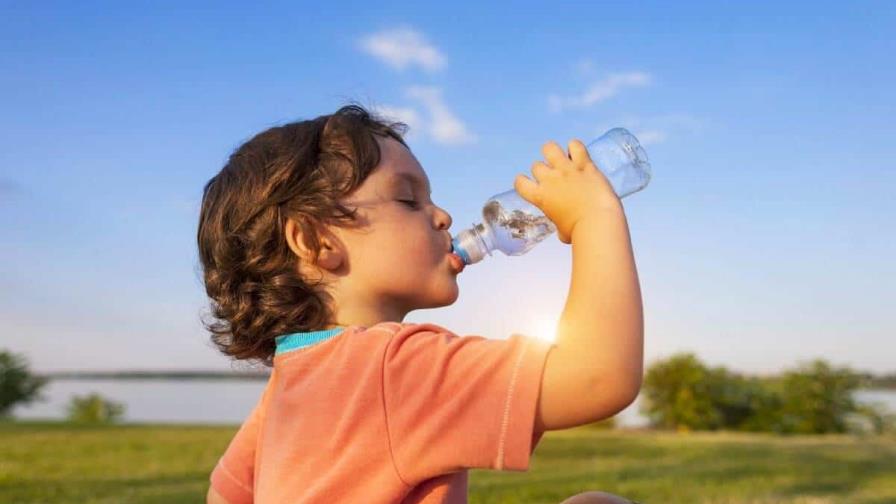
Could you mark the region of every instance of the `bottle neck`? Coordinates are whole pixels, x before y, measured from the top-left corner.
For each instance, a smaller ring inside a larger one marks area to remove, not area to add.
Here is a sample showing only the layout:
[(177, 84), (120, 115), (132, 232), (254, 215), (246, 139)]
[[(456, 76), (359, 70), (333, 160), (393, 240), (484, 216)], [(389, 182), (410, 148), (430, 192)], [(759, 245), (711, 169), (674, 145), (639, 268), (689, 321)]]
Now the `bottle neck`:
[(453, 240), (453, 248), (456, 254), (468, 265), (476, 263), (480, 261), (487, 255), (491, 255), (491, 251), (495, 249), (495, 240), (490, 228), (481, 223), (478, 223), (458, 234)]
[(492, 235), (491, 228), (486, 226), (482, 223), (478, 223), (473, 226), (473, 231), (479, 240), (484, 252), (490, 255), (491, 251), (495, 250), (495, 245), (494, 236)]

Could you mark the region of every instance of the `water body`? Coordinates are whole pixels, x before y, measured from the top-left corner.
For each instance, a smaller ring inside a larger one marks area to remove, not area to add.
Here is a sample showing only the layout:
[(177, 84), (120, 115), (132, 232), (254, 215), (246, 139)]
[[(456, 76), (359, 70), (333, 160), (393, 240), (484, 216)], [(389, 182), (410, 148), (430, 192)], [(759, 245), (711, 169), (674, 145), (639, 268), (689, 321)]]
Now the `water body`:
[(151, 379), (128, 380), (65, 379), (50, 381), (40, 392), (47, 400), (15, 407), (12, 416), (22, 419), (64, 419), (67, 414), (67, 405), (73, 396), (97, 393), (108, 399), (122, 403), (126, 406), (123, 422), (134, 422), (225, 424), (239, 424), (245, 419), (260, 398), (266, 382), (262, 380), (211, 380), (197, 379), (185, 380)]
[[(159, 379), (116, 380), (76, 379), (50, 380), (41, 393), (47, 400), (26, 405), (20, 405), (13, 409), (13, 416), (20, 419), (65, 419), (66, 407), (72, 397), (96, 392), (105, 398), (124, 403), (126, 409), (123, 421), (129, 422), (224, 424), (240, 424), (258, 401), (265, 385), (264, 380), (221, 380), (201, 379), (181, 380)], [(863, 402), (880, 402), (891, 412), (896, 413), (896, 390), (861, 390), (856, 393), (856, 400)], [(646, 426), (647, 420), (638, 411), (643, 398), (639, 396), (635, 402), (616, 416), (617, 424), (628, 427)]]

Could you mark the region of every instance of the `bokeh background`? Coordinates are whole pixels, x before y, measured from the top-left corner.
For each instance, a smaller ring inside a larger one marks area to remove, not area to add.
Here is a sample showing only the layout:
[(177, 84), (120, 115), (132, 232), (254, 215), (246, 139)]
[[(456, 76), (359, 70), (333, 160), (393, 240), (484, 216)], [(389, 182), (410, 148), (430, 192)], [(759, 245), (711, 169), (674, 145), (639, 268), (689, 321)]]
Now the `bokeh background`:
[[(640, 396), (619, 414), (594, 423), (544, 434), (526, 472), (471, 470), (468, 491), (470, 503), (555, 503), (587, 490), (605, 491), (647, 504), (880, 504), (896, 502), (896, 265), (896, 93), (896, 2), (818, 2), (472, 2), (77, 2), (0, 0), (0, 503), (202, 503), (212, 470), (266, 386), (266, 370), (231, 362), (212, 346), (201, 322), (208, 309), (195, 245), (202, 188), (239, 145), (266, 128), (316, 117), (353, 102), (410, 126), (407, 140), (431, 181), (433, 200), (453, 216), (452, 234), (478, 223), (485, 199), (510, 189), (516, 174), (527, 174), (545, 142), (591, 141), (615, 126), (627, 127), (642, 141), (654, 169), (650, 186), (623, 199), (643, 296), (645, 376)], [(517, 332), (551, 341), (569, 289), (572, 249), (552, 236), (521, 257), (494, 255), (459, 274), (460, 298), (451, 306), (409, 313), (405, 322), (435, 322), (459, 334), (501, 339)]]
[[(240, 3), (126, 3), (4, 2), (0, 7), (0, 311), (2, 346), (25, 354), (36, 372), (143, 370), (230, 370), (236, 367), (213, 349), (199, 319), (208, 306), (199, 273), (195, 237), (202, 187), (238, 145), (267, 127), (329, 113), (352, 100), (410, 125), (408, 141), (432, 182), (433, 200), (453, 215), (452, 234), (478, 222), (483, 201), (510, 188), (516, 173), (527, 173), (545, 141), (592, 140), (614, 125), (628, 128), (644, 143), (654, 170), (649, 187), (624, 199), (643, 294), (646, 363), (686, 350), (707, 362), (746, 373), (769, 374), (815, 357), (875, 373), (894, 372), (894, 352), (896, 132), (896, 66), (892, 65), (896, 8), (890, 2), (806, 2), (731, 4), (644, 2), (491, 5), (464, 1), (434, 6), (289, 2), (250, 8)], [(438, 322), (456, 333), (504, 338), (515, 332), (551, 339), (569, 288), (571, 249), (553, 236), (522, 257), (493, 256), (459, 275), (460, 297), (453, 306), (410, 313), (405, 322)], [(240, 419), (263, 383), (253, 383), (228, 420)], [(45, 403), (23, 413), (50, 414)]]

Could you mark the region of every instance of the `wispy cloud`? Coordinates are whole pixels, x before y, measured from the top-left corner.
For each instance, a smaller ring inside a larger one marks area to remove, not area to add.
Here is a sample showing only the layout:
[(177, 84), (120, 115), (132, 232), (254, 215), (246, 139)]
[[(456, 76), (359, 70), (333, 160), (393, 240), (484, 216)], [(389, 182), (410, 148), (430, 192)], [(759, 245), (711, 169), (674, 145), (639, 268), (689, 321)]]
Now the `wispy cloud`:
[(395, 29), (384, 30), (362, 38), (360, 42), (360, 48), (364, 51), (398, 70), (402, 70), (412, 65), (418, 65), (428, 72), (437, 71), (445, 66), (445, 58), (437, 48), (427, 41), (424, 35), (418, 31), (408, 27), (400, 27)]
[(639, 117), (631, 115), (609, 122), (600, 123), (593, 131), (595, 138), (613, 127), (623, 127), (632, 132), (643, 146), (663, 143), (672, 137), (683, 134), (700, 132), (706, 126), (706, 120), (683, 113), (668, 114), (644, 117)]
[(441, 89), (433, 86), (413, 86), (407, 89), (408, 96), (421, 102), (428, 113), (429, 122), (427, 126), (427, 131), (436, 142), (451, 145), (471, 143), (476, 142), (476, 137), (469, 131), (467, 127), (447, 106), (444, 102)]
[(409, 138), (415, 137), (423, 127), (423, 123), (419, 114), (416, 110), (410, 107), (400, 107), (385, 105), (379, 105), (374, 107), (376, 114), (385, 119), (393, 121), (398, 121), (406, 124), (409, 128), (406, 136)]
[(668, 136), (667, 132), (660, 130), (639, 130), (634, 134), (636, 138), (638, 138), (640, 143), (645, 146), (652, 145), (664, 142)]
[(419, 108), (402, 106), (380, 105), (373, 107), (377, 115), (388, 120), (397, 120), (403, 122), (409, 126), (407, 136), (411, 137), (417, 134), (431, 138), (435, 143), (450, 145), (457, 145), (475, 142), (477, 138), (446, 104), (443, 98), (441, 88), (433, 86), (410, 86), (405, 91), (405, 96), (419, 103)]
[[(414, 85), (405, 89), (406, 97), (417, 102), (417, 106), (402, 106), (384, 105), (375, 107), (378, 114), (382, 117), (403, 122), (409, 126), (408, 137), (421, 133), (433, 139), (436, 143), (454, 145), (476, 142), (476, 137), (448, 106), (442, 96), (442, 89), (437, 86)], [(418, 31), (408, 27), (399, 27), (372, 34), (361, 39), (360, 46), (363, 50), (395, 68), (402, 70), (410, 66), (417, 65), (430, 72), (439, 70), (445, 66), (445, 58), (439, 50), (427, 41), (424, 35)]]
[[(559, 112), (565, 109), (577, 109), (586, 108), (615, 96), (623, 89), (633, 87), (645, 87), (652, 83), (652, 76), (644, 72), (631, 72), (627, 73), (615, 73), (604, 79), (594, 83), (584, 92), (578, 95), (564, 97), (553, 94), (548, 97), (549, 109), (553, 112)], [(590, 68), (586, 62), (584, 69)]]

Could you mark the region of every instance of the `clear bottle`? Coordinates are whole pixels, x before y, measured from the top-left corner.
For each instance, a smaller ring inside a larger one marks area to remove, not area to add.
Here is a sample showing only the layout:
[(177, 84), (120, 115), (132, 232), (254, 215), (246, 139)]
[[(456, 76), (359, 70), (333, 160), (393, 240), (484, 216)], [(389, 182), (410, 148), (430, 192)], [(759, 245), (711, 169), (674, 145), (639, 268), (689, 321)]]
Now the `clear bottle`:
[[(467, 265), (477, 263), (496, 249), (509, 256), (523, 255), (557, 229), (538, 207), (528, 202), (513, 189), (490, 197), (483, 207), (483, 222), (476, 224), (452, 237), (453, 252)], [(586, 146), (592, 160), (607, 178), (618, 197), (622, 198), (643, 189), (650, 182), (651, 170), (646, 153), (635, 136), (623, 128), (613, 128)]]

